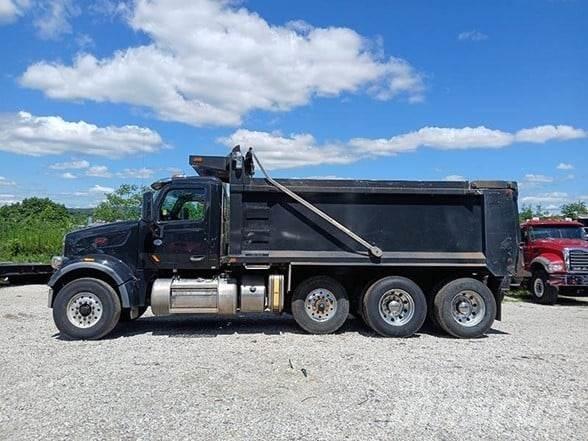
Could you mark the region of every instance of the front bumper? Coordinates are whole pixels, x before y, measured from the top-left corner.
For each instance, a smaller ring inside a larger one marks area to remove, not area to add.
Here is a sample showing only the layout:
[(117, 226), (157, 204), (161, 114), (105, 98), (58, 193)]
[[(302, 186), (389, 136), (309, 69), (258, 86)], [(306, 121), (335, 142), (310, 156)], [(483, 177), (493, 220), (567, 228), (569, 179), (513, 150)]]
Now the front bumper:
[(588, 287), (588, 273), (576, 274), (569, 273), (567, 274), (551, 274), (549, 278), (549, 284), (553, 286)]

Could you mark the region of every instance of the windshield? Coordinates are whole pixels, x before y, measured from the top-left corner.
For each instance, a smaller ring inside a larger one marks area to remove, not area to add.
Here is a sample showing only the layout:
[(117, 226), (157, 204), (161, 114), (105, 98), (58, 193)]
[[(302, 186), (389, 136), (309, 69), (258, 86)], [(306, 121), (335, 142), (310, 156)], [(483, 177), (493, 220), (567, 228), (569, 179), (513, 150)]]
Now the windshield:
[(533, 240), (542, 239), (584, 239), (584, 233), (582, 227), (570, 226), (547, 226), (545, 227), (533, 227), (531, 232)]

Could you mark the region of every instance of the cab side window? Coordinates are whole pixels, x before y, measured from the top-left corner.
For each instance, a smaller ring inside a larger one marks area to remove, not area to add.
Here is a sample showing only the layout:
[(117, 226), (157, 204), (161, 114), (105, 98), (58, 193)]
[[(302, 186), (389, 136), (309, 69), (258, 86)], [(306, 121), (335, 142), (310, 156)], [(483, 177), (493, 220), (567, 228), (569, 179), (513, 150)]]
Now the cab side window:
[(203, 190), (196, 189), (184, 190), (172, 190), (167, 193), (161, 205), (159, 215), (159, 220), (164, 221), (188, 220), (190, 221), (199, 222), (203, 220), (205, 216), (206, 206), (204, 202), (204, 194)]

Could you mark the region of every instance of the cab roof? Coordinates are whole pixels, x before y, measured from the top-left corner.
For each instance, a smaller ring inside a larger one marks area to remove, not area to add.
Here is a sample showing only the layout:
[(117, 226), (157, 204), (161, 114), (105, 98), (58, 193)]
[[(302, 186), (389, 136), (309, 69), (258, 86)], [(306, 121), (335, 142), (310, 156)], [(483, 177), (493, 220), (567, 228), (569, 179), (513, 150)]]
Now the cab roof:
[(583, 227), (583, 224), (579, 222), (571, 220), (555, 219), (533, 219), (525, 221), (521, 225), (521, 227), (538, 226), (564, 226)]

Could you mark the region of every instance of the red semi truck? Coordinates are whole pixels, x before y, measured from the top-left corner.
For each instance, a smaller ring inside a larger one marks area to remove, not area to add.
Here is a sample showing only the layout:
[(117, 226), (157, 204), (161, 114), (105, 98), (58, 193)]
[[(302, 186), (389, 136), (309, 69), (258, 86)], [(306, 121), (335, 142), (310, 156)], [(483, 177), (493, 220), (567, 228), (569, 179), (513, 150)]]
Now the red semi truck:
[(522, 249), (523, 263), (525, 274), (525, 281), (534, 300), (543, 304), (552, 304), (556, 303), (560, 290), (570, 290), (586, 289), (588, 285), (588, 244), (581, 222), (566, 220), (533, 219), (525, 222), (521, 226)]

